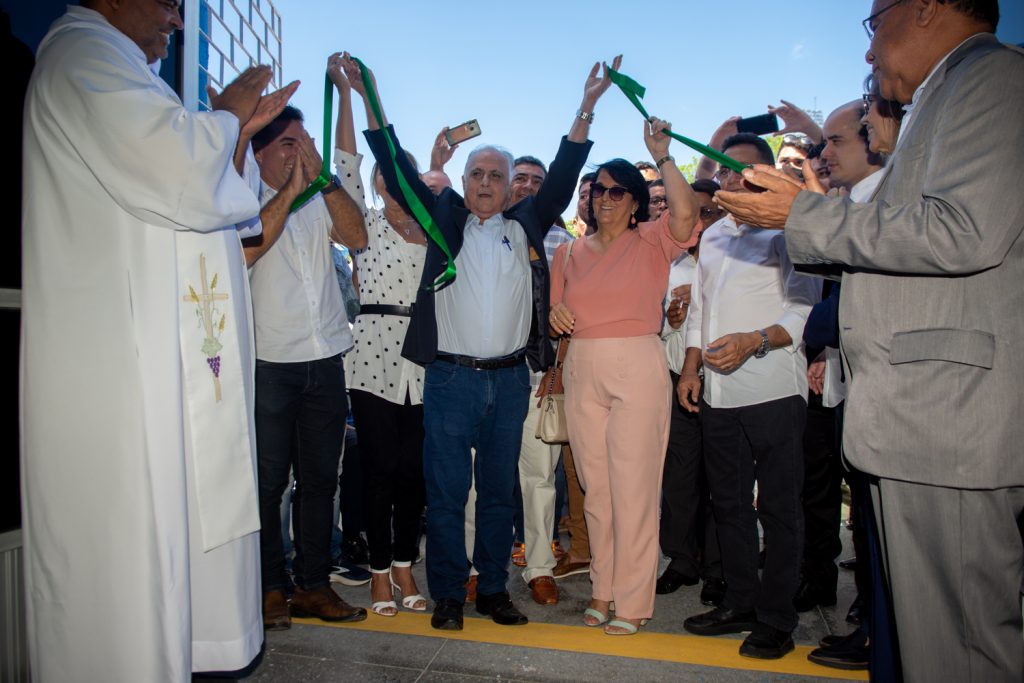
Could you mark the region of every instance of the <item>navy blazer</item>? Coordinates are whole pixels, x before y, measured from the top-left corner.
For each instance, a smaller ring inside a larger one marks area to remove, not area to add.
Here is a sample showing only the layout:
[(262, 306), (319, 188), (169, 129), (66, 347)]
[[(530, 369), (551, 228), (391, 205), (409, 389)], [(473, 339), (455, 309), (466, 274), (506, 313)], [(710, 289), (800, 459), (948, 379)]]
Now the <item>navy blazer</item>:
[[(557, 154), (537, 195), (526, 198), (501, 213), (506, 218), (518, 221), (525, 231), (531, 251), (532, 300), (534, 312), (527, 344), (527, 361), (534, 371), (545, 370), (554, 363), (554, 350), (548, 336), (549, 292), (549, 275), (543, 240), (548, 230), (572, 200), (577, 180), (591, 148), (593, 142), (575, 143), (563, 138)], [(422, 365), (433, 362), (437, 353), (437, 329), (435, 311), (434, 292), (427, 289), (445, 269), (446, 257), (438, 245), (428, 238), (426, 255), (421, 280), (401, 356)], [(396, 148), (396, 159), (410, 186), (433, 217), (448, 245), (454, 259), (461, 249), (464, 229), (470, 214), (461, 196), (450, 187), (435, 196), (419, 178), (418, 172), (413, 168), (394, 133), (393, 127), (388, 126)], [(383, 131), (364, 131), (371, 150), (377, 161), (389, 194), (409, 212), (408, 207), (399, 187)]]

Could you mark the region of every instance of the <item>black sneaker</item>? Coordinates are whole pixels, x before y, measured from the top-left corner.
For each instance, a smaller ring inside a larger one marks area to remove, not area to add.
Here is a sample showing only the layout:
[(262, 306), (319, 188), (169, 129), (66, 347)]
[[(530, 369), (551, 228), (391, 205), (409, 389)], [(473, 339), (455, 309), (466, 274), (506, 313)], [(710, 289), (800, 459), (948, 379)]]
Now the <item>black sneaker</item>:
[(697, 635), (722, 635), (750, 631), (757, 626), (756, 614), (752, 611), (742, 612), (723, 607), (717, 607), (711, 611), (690, 617), (684, 621), (684, 628), (688, 631)]
[(740, 655), (753, 658), (764, 659), (779, 659), (795, 648), (790, 631), (781, 630), (762, 623), (757, 623), (751, 633), (743, 642), (739, 650)]
[(330, 583), (338, 583), (348, 586), (363, 586), (371, 580), (371, 573), (359, 566), (338, 558), (339, 563), (333, 567), (329, 577)]

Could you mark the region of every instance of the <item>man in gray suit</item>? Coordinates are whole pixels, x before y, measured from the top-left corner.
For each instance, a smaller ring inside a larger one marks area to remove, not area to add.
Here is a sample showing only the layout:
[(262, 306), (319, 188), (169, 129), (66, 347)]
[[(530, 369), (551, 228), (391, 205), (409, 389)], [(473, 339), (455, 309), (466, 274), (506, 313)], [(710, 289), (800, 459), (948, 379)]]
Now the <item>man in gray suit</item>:
[(997, 0), (875, 0), (865, 26), (872, 42), (866, 57), (880, 81), (883, 96), (908, 104), (900, 140), (873, 201), (862, 205), (805, 191), (772, 168), (745, 171), (747, 180), (769, 189), (763, 194), (718, 193), (715, 200), (745, 223), (785, 229), (789, 253), (795, 263), (837, 263), (845, 268), (840, 314), (842, 344), (850, 380), (844, 445), (847, 458), (859, 469), (877, 477), (873, 492), (897, 620), (903, 668), (907, 680), (1020, 681), (1024, 675), (1024, 645), (1019, 594), (1024, 567), (1024, 550), (1016, 520), (1024, 508), (1024, 401), (1024, 196), (1019, 185), (1024, 165), (1024, 50), (1000, 44), (992, 34), (998, 21)]

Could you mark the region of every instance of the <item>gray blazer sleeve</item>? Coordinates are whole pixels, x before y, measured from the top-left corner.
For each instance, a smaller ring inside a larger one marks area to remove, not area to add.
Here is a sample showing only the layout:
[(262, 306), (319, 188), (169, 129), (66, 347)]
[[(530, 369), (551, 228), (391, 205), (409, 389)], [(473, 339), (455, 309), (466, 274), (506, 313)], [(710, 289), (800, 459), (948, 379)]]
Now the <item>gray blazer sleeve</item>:
[[(949, 75), (960, 82), (942, 91), (951, 95), (938, 102), (928, 102), (927, 116), (936, 118), (934, 128), (915, 120), (890, 161), (889, 176), (883, 180), (875, 201), (861, 204), (802, 191), (794, 203), (786, 227), (787, 248), (794, 263), (835, 263), (893, 273), (917, 275), (965, 275), (1000, 265), (1024, 227), (1024, 204), (1020, 182), (1024, 173), (1024, 116), (1007, 119), (1006, 112), (1024, 112), (1024, 57), (1016, 51), (1004, 50), (987, 60), (976, 60)], [(930, 136), (914, 135), (915, 129), (933, 129)], [(983, 73), (988, 68), (1001, 75), (997, 79)], [(911, 192), (900, 193), (903, 186)]]

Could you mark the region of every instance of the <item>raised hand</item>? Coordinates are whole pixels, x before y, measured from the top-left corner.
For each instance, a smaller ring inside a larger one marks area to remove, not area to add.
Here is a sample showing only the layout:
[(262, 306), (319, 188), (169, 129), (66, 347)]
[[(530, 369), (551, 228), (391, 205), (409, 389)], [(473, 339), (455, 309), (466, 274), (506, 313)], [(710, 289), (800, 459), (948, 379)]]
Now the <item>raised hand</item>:
[(671, 123), (660, 119), (656, 117), (651, 117), (650, 121), (644, 123), (644, 141), (653, 159), (657, 161), (668, 155), (668, 149), (672, 139), (667, 135), (665, 131), (671, 130)]
[(296, 80), (273, 93), (261, 97), (251, 117), (242, 124), (240, 138), (250, 139), (279, 115), (301, 83)]
[(783, 121), (784, 125), (782, 129), (778, 131), (777, 135), (789, 133), (803, 133), (816, 142), (820, 142), (822, 138), (822, 132), (820, 128), (810, 117), (806, 112), (795, 105), (785, 100), (780, 100), (783, 105), (776, 107), (768, 104), (768, 112), (779, 116)]
[(219, 94), (211, 86), (207, 86), (207, 92), (212, 110), (227, 111), (235, 115), (242, 126), (251, 119), (259, 104), (263, 92), (274, 76), (271, 67), (264, 65), (259, 65), (248, 68), (244, 71)]
[(296, 158), (287, 182), (281, 192), (287, 199), (289, 204), (297, 198), (308, 186), (309, 182), (306, 178), (306, 168), (303, 162), (303, 155), (297, 154)]
[(350, 91), (352, 86), (346, 73), (343, 66), (348, 53), (337, 52), (333, 54), (328, 58), (327, 65), (327, 75), (340, 93), (346, 93)]
[(446, 163), (450, 160), (459, 144), (449, 145), (446, 135), (449, 129), (446, 125), (439, 133), (435, 139), (431, 152), (430, 171), (442, 171)]
[[(595, 63), (590, 72), (586, 80), (584, 88), (583, 107), (584, 111), (592, 111), (593, 107), (600, 98), (608, 89), (612, 83), (608, 75), (608, 67), (607, 63), (599, 64)], [(618, 71), (622, 62), (622, 55), (620, 54), (613, 59), (612, 68)], [(603, 65), (603, 72), (600, 77), (598, 75), (599, 71)]]
[[(348, 52), (344, 52), (342, 67), (352, 89), (365, 99), (366, 93), (362, 77), (362, 71), (356, 61), (352, 58)], [(370, 81), (376, 91), (376, 82), (372, 71), (368, 69)]]

